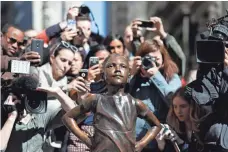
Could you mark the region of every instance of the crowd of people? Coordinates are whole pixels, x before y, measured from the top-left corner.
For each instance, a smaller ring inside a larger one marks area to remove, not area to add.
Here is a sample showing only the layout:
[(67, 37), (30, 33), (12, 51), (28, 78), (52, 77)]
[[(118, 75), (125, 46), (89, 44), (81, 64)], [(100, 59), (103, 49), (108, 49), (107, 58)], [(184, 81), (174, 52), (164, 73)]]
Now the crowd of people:
[[(153, 27), (142, 28), (140, 20), (136, 19), (127, 25), (124, 33), (111, 33), (104, 37), (91, 31), (92, 20), (89, 12), (81, 12), (81, 8), (86, 6), (70, 7), (67, 13), (66, 20), (49, 27), (40, 32), (33, 30), (22, 31), (19, 27), (9, 24), (4, 25), (1, 30), (1, 82), (10, 82), (11, 87), (23, 79), (33, 78), (39, 80), (39, 86), (36, 91), (47, 92), (47, 105), (45, 113), (30, 113), (26, 110), (22, 101), (18, 94), (11, 92), (1, 101), (1, 151), (12, 152), (20, 151), (25, 152), (127, 152), (179, 152), (228, 152), (228, 113), (225, 109), (228, 104), (228, 47), (225, 51), (225, 58), (220, 68), (209, 67), (207, 72), (195, 76), (195, 80), (191, 82), (184, 81), (186, 65), (186, 58), (180, 46), (173, 36), (165, 31), (161, 17), (152, 17), (148, 20), (153, 23)], [(19, 76), (9, 71), (11, 60), (30, 61), (29, 76)], [(42, 53), (32, 50), (31, 43), (36, 39), (43, 40)], [(145, 32), (153, 32), (155, 36), (147, 39), (143, 36)], [(76, 20), (75, 29), (68, 26), (68, 20)], [(10, 111), (4, 109), (4, 103), (9, 103), (14, 108)], [(98, 58), (97, 64), (90, 66), (91, 58)], [(84, 75), (80, 74), (84, 69)], [(5, 90), (1, 89), (2, 95)], [(211, 86), (207, 87), (210, 82)]]

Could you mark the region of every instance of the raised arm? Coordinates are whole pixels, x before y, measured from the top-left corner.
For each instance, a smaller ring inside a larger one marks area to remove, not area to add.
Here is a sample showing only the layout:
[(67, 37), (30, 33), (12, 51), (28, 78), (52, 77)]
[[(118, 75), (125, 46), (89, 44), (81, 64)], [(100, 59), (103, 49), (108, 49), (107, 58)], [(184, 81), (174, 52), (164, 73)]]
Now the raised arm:
[(151, 140), (155, 139), (155, 138), (162, 128), (162, 127), (159, 120), (157, 118), (153, 113), (153, 112), (149, 110), (149, 109), (142, 101), (138, 100), (136, 100), (136, 104), (137, 108), (139, 114), (144, 117), (144, 118), (151, 126), (155, 124), (156, 126), (152, 128), (150, 128), (146, 134), (141, 140), (137, 142), (135, 148), (136, 148), (136, 152), (140, 152)]
[(11, 106), (12, 107), (12, 111), (4, 110), (5, 109), (1, 107), (1, 118), (5, 120), (4, 118), (6, 118), (8, 114), (8, 117), (4, 123), (4, 124), (0, 130), (0, 139), (1, 137), (0, 146), (0, 151), (2, 152), (3, 150), (4, 152), (7, 147), (11, 134), (12, 131), (15, 123), (18, 116), (18, 113), (16, 108), (16, 104), (20, 102), (19, 100), (15, 99), (15, 97), (11, 95), (9, 95), (4, 103), (5, 105), (5, 103)]
[(93, 146), (92, 145), (92, 142), (88, 135), (81, 130), (78, 126), (77, 122), (75, 120), (79, 119), (85, 115), (90, 109), (92, 105), (92, 102), (95, 101), (96, 95), (89, 94), (85, 99), (82, 104), (76, 107), (70, 111), (65, 114), (62, 119), (62, 120), (64, 124), (68, 129), (70, 131), (76, 136), (89, 147)]
[(53, 95), (54, 96), (60, 101), (62, 107), (66, 112), (71, 110), (72, 109), (76, 106), (75, 102), (66, 94), (58, 87), (54, 88), (50, 87), (38, 87), (37, 90), (40, 91), (46, 92)]
[(12, 111), (14, 112), (10, 113), (8, 118), (3, 127), (0, 131), (0, 137), (2, 140), (1, 139), (0, 150), (3, 151), (7, 148), (7, 147), (10, 136), (13, 129), (13, 127), (17, 117), (17, 113), (16, 111)]

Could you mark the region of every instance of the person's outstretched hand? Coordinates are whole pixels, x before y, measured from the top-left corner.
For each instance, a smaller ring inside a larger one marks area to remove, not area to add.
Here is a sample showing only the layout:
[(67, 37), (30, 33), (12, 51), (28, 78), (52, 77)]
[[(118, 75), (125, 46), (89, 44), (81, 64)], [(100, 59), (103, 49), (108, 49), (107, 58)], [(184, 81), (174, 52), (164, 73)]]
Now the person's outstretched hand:
[(38, 52), (30, 51), (29, 52), (25, 52), (20, 58), (20, 60), (24, 60), (28, 61), (33, 65), (39, 65), (41, 61), (41, 59), (39, 58), (41, 58)]
[(143, 23), (138, 19), (136, 19), (132, 21), (130, 25), (133, 33), (133, 37), (138, 38), (140, 38), (140, 42), (143, 43), (144, 42), (144, 38), (142, 33), (142, 29), (144, 28), (140, 27), (140, 23), (141, 24)]
[(158, 146), (159, 150), (162, 151), (164, 150), (165, 146), (166, 143), (163, 135), (164, 129), (165, 128), (162, 128), (158, 135), (157, 135), (155, 139), (156, 139)]
[(170, 128), (168, 124), (163, 124), (163, 125), (165, 128), (163, 131), (162, 137), (161, 138), (167, 139), (171, 141), (175, 141), (179, 144), (182, 144), (184, 142), (177, 134), (171, 127)]
[(99, 68), (99, 64), (95, 65), (94, 65), (88, 69), (88, 75), (87, 80), (90, 82), (94, 80), (95, 80), (96, 76), (100, 74), (101, 73), (101, 69)]
[(131, 75), (135, 75), (139, 70), (142, 64), (141, 56), (135, 56), (133, 59), (132, 67), (130, 73), (131, 71)]
[(135, 152), (141, 152), (142, 150), (145, 146), (145, 144), (144, 146), (142, 142), (136, 142), (135, 147)]
[(67, 13), (67, 19), (75, 19), (76, 15), (77, 17), (79, 13), (79, 8), (73, 7), (74, 8), (70, 8)]
[(154, 26), (149, 28), (150, 27), (146, 28), (146, 30), (155, 32), (157, 34), (161, 37), (161, 39), (165, 38), (167, 35), (167, 33), (165, 32), (163, 24), (161, 18), (157, 17), (150, 17), (150, 21), (154, 23)]
[(77, 31), (73, 30), (69, 28), (66, 28), (61, 34), (61, 39), (64, 41), (69, 41), (73, 40), (74, 37), (77, 36)]
[(81, 93), (85, 92), (90, 91), (90, 89), (87, 85), (86, 87), (86, 83), (85, 80), (81, 77), (77, 77), (77, 78), (71, 81), (67, 86), (68, 88), (66, 89), (72, 89), (78, 92), (78, 93), (82, 92)]

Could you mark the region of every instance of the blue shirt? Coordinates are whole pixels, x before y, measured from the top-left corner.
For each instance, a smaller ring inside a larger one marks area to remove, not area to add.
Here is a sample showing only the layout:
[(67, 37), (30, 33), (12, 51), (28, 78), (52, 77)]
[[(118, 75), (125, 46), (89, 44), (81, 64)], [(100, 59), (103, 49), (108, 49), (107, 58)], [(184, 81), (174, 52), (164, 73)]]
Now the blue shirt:
[[(162, 74), (158, 71), (156, 74), (149, 78), (144, 78), (140, 76), (140, 74), (135, 75), (130, 81), (130, 94), (135, 98), (140, 100), (149, 107), (149, 108), (155, 115), (159, 120), (162, 124), (165, 122), (169, 107), (169, 101), (165, 99), (170, 93), (174, 93), (180, 86), (181, 88), (181, 81), (178, 75), (174, 74), (172, 78), (169, 82), (167, 82)], [(138, 118), (137, 117), (136, 126), (136, 134), (137, 140), (142, 138), (146, 133), (150, 126), (145, 120)]]

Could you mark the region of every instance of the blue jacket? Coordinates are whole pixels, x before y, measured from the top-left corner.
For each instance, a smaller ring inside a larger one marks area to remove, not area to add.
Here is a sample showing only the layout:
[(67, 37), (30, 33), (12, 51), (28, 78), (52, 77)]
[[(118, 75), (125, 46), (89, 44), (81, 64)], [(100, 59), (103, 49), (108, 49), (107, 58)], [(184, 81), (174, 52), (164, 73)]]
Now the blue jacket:
[[(158, 71), (155, 75), (150, 78), (144, 78), (139, 75), (141, 74), (137, 74), (130, 79), (130, 84), (129, 86), (130, 90), (130, 94), (135, 98), (140, 100), (148, 106), (150, 110), (154, 113), (161, 123), (165, 122), (169, 107), (169, 102), (166, 98), (170, 93), (174, 93), (180, 86), (181, 88), (181, 81), (178, 75), (176, 74), (175, 73), (173, 77), (168, 83), (165, 79), (162, 74)], [(144, 136), (150, 126), (143, 119), (137, 118), (136, 127), (136, 133), (137, 139), (141, 139), (142, 136)]]

